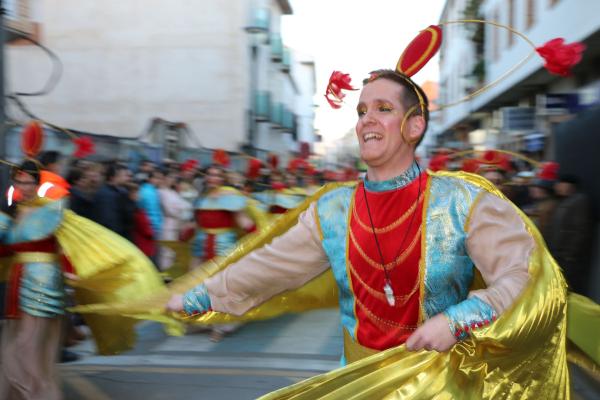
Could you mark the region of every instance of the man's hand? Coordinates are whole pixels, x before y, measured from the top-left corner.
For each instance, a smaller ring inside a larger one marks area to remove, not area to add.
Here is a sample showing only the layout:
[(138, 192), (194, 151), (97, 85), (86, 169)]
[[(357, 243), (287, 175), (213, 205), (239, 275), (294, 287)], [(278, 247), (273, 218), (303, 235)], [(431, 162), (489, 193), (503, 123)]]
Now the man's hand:
[(406, 344), (408, 351), (417, 351), (423, 349), (443, 352), (448, 350), (458, 341), (451, 332), (448, 321), (444, 314), (441, 313), (429, 319), (421, 326), (407, 339)]
[(166, 306), (167, 311), (178, 312), (184, 311), (183, 310), (183, 295), (175, 294), (170, 298)]

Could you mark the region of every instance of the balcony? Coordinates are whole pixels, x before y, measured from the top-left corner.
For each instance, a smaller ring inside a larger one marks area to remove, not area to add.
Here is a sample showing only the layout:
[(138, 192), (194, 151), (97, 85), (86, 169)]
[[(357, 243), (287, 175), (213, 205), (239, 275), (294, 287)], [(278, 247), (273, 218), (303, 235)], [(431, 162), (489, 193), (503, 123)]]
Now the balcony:
[(281, 62), (283, 58), (283, 46), (282, 39), (280, 35), (281, 34), (273, 34), (270, 41), (271, 47), (271, 57), (272, 61), (279, 62)]
[(284, 111), (284, 107), (282, 103), (277, 102), (273, 102), (271, 103), (270, 112), (270, 120), (273, 125), (275, 128), (279, 128), (283, 127)]
[(294, 127), (294, 121), (295, 117), (292, 111), (290, 110), (286, 107), (284, 107), (282, 124), (283, 128), (287, 131), (291, 131)]
[(267, 8), (256, 8), (252, 10), (249, 25), (244, 29), (249, 33), (258, 33), (269, 32), (270, 24), (270, 10)]
[(283, 49), (281, 70), (286, 73), (290, 71), (291, 63), (291, 52), (287, 47)]
[(271, 101), (270, 96), (271, 96), (270, 92), (264, 91), (256, 91), (254, 94), (254, 117), (256, 121), (261, 122), (268, 121), (270, 118), (270, 105)]

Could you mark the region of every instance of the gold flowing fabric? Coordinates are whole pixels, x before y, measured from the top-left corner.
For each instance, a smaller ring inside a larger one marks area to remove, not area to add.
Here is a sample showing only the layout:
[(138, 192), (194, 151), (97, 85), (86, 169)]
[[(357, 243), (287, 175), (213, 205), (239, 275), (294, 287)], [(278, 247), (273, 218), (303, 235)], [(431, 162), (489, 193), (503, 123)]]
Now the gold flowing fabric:
[[(63, 220), (56, 232), (58, 242), (72, 264), (79, 279), (67, 282), (75, 288), (76, 302), (84, 306), (88, 304), (125, 302), (147, 297), (160, 292), (168, 292), (156, 269), (145, 255), (130, 242), (109, 230), (66, 209)], [(135, 339), (134, 326), (137, 320), (119, 314), (110, 315), (88, 314), (84, 318), (93, 332), (99, 354), (115, 354), (134, 347)], [(182, 328), (175, 320), (147, 315), (152, 319), (167, 323), (167, 330), (171, 333), (181, 332)], [(144, 318), (142, 314), (137, 318)]]
[(289, 211), (279, 217), (276, 222), (266, 226), (258, 232), (244, 236), (230, 254), (204, 263), (195, 269), (176, 279), (168, 285), (168, 290), (158, 292), (141, 300), (120, 299), (120, 301), (100, 302), (73, 307), (72, 312), (87, 313), (109, 316), (117, 315), (132, 318), (146, 319), (164, 322), (168, 319), (197, 324), (219, 324), (240, 321), (258, 320), (271, 318), (290, 312), (301, 312), (318, 308), (336, 307), (338, 303), (337, 286), (330, 270), (320, 275), (296, 290), (283, 292), (242, 316), (238, 317), (224, 313), (210, 312), (195, 316), (187, 316), (182, 313), (165, 314), (165, 306), (171, 295), (183, 293), (202, 283), (206, 279), (240, 259), (253, 250), (264, 246), (296, 224), (299, 216), (309, 205), (323, 194), (338, 187), (350, 185), (354, 183), (333, 183), (325, 186), (308, 198), (296, 208)]
[[(473, 337), (454, 346), (450, 351), (443, 353), (429, 351), (409, 352), (404, 345), (384, 351), (355, 362), (343, 368), (320, 375), (261, 397), (262, 400), (303, 399), (341, 400), (402, 399), (501, 399), (508, 398), (531, 399), (569, 399), (569, 379), (566, 358), (566, 292), (565, 283), (557, 265), (548, 252), (539, 232), (523, 213), (517, 210), (523, 219), (536, 244), (529, 261), (530, 282), (513, 305), (492, 324), (472, 333)], [(482, 179), (470, 174), (460, 174), (461, 177), (502, 197), (501, 193)]]
[[(345, 367), (309, 379), (264, 396), (262, 400), (285, 399), (333, 399), (337, 400), (406, 399), (484, 399), (509, 398), (532, 399), (569, 399), (569, 379), (566, 360), (567, 304), (565, 283), (557, 265), (548, 252), (539, 232), (523, 213), (518, 210), (536, 244), (529, 258), (530, 282), (515, 303), (492, 324), (472, 333), (473, 337), (459, 343), (446, 353), (425, 351), (408, 352), (404, 345), (368, 356)], [(160, 292), (144, 300), (76, 307), (76, 311), (164, 321), (164, 306), (172, 293), (182, 293), (201, 283), (208, 277), (232, 264), (251, 251), (264, 245), (293, 226), (301, 212), (324, 193), (342, 184), (333, 184), (325, 187), (306, 200), (299, 208), (289, 211), (260, 233), (248, 235), (232, 253), (227, 256), (204, 264), (199, 268), (174, 281), (165, 292)], [(278, 295), (240, 318), (213, 312), (187, 318), (177, 314), (170, 317), (186, 322), (207, 324), (268, 318), (290, 311), (301, 311), (338, 304), (333, 276), (328, 271), (299, 289)], [(485, 180), (470, 174), (460, 174), (459, 176), (499, 196), (505, 197)]]

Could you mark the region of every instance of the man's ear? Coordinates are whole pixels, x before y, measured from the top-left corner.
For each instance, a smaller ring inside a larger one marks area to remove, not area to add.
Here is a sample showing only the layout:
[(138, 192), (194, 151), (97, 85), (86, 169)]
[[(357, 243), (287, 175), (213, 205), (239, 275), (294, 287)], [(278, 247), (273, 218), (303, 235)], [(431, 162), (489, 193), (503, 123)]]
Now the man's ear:
[(412, 144), (417, 143), (422, 136), (425, 132), (426, 123), (424, 118), (420, 115), (416, 115), (409, 118), (406, 129), (405, 138), (408, 143)]

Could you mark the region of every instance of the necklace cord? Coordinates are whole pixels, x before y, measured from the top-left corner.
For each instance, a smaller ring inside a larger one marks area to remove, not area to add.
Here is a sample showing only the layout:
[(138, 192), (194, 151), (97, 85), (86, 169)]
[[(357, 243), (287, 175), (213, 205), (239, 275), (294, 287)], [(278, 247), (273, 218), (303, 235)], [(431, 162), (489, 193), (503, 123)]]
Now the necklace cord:
[[(387, 284), (391, 287), (391, 280), (385, 262), (384, 258), (375, 229), (368, 201), (365, 186), (363, 183), (363, 193), (368, 214), (370, 223), (378, 252), (381, 260), (381, 264), (384, 271), (385, 279)], [(409, 224), (399, 248), (400, 253), (409, 233), (413, 223), (416, 212), (419, 207), (415, 207), (410, 220)], [(421, 193), (421, 171), (419, 163), (415, 161), (418, 171), (418, 190), (417, 201), (419, 200)]]

